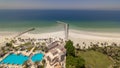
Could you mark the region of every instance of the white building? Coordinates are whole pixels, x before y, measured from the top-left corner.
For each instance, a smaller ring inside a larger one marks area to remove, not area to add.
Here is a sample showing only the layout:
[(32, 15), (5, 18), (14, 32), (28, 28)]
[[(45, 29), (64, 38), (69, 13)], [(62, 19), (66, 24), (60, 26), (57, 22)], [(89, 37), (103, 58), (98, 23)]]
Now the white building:
[(57, 43), (59, 42), (53, 42), (52, 44), (48, 46), (48, 50), (50, 50), (46, 53), (45, 57), (47, 61), (47, 65), (51, 66), (48, 68), (52, 67), (50, 68), (55, 68), (58, 64), (62, 67), (64, 67), (65, 59), (66, 53), (66, 49), (61, 45)]

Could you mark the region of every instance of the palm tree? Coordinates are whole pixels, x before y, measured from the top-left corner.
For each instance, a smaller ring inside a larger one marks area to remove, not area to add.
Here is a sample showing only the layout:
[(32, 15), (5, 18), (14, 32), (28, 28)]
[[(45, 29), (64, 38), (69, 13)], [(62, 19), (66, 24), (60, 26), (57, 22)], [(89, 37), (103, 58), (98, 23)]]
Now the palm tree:
[(88, 50), (89, 49), (92, 47), (88, 46)]
[(29, 65), (28, 64), (29, 61), (25, 61), (23, 65), (23, 68), (28, 68)]
[(45, 46), (47, 44), (43, 42), (42, 45)]
[(38, 62), (37, 60), (34, 64), (36, 68), (38, 68), (38, 67), (40, 64), (39, 60)]
[(44, 49), (44, 52), (48, 52), (48, 48), (46, 46)]
[(42, 62), (44, 65), (46, 62), (46, 60), (43, 59)]
[(79, 44), (77, 42), (76, 47), (78, 51), (79, 49)]

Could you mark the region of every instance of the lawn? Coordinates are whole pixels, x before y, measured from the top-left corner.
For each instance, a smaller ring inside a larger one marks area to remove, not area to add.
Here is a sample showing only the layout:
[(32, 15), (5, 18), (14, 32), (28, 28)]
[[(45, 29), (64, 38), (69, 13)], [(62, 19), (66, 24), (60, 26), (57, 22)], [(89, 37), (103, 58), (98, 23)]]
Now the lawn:
[(85, 51), (87, 52), (80, 51), (78, 52), (78, 56), (80, 56), (85, 59), (85, 64), (86, 68), (106, 68), (111, 67), (109, 66), (113, 64), (113, 62), (108, 58), (109, 57), (99, 52), (95, 51), (91, 51), (93, 50), (89, 51)]

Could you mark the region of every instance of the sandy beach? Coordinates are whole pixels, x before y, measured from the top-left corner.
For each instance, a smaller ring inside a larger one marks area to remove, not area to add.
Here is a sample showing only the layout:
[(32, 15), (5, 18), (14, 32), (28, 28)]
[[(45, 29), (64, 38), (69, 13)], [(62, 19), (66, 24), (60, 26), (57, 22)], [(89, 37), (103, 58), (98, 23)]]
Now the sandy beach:
[[(82, 31), (74, 30), (70, 30), (69, 33), (69, 39), (70, 39), (75, 42), (73, 43), (76, 44), (78, 43), (82, 45), (83, 41), (84, 42), (89, 45), (90, 42), (96, 43), (97, 42), (106, 42), (110, 43), (110, 44), (114, 42), (118, 44), (119, 44), (120, 40), (120, 34), (118, 33), (102, 33), (96, 32)], [(34, 38), (38, 39), (47, 38), (63, 38), (63, 40), (65, 36), (64, 35), (64, 31), (59, 31), (55, 32), (43, 33), (36, 34), (26, 33), (19, 37), (26, 38)], [(11, 38), (17, 35), (19, 33), (11, 33), (13, 32), (9, 33), (5, 32), (4, 33), (0, 32), (0, 42), (1, 44), (4, 40), (5, 42), (5, 38)]]
[(74, 44), (80, 43), (78, 44), (83, 45), (83, 41), (84, 43), (85, 41), (86, 45), (90, 45), (90, 42), (94, 43), (98, 43), (98, 42), (102, 43), (107, 42), (108, 44), (108, 45), (114, 42), (118, 44), (119, 46), (120, 42), (119, 44), (120, 40), (120, 34), (118, 33), (104, 33), (92, 32), (80, 31), (74, 30), (70, 30), (69, 38), (74, 41)]

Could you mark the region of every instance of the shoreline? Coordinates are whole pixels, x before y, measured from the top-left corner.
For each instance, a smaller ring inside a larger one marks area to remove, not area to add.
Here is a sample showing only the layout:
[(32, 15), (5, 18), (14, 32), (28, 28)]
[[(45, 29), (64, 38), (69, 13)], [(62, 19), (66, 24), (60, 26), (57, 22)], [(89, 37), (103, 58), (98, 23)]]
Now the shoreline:
[[(85, 30), (77, 30), (77, 29), (71, 29), (69, 30), (69, 35), (70, 33), (75, 33), (76, 34), (94, 35), (94, 36), (100, 36), (100, 37), (114, 37), (115, 38), (115, 37), (118, 38), (119, 37), (120, 38), (120, 33), (117, 32), (113, 32), (111, 33), (111, 32), (95, 32), (95, 31), (85, 31)], [(0, 36), (11, 36), (16, 34), (16, 35), (22, 32), (17, 32), (17, 31), (0, 31)], [(27, 33), (27, 34), (35, 34), (38, 35), (38, 34), (52, 34), (52, 33), (65, 32), (63, 30), (59, 30), (60, 31), (34, 32), (34, 31), (32, 32), (32, 31)], [(22, 31), (23, 32), (23, 31)], [(26, 34), (26, 33), (25, 34)]]
[(80, 31), (82, 32), (76, 31), (74, 31), (70, 33), (70, 39), (72, 39), (73, 40), (75, 45), (78, 43), (79, 45), (84, 46), (83, 42), (85, 42), (85, 43), (87, 47), (91, 45), (90, 44), (91, 42), (95, 44), (97, 44), (99, 41), (99, 43), (103, 43), (107, 42), (108, 44), (109, 45), (113, 43), (115, 43), (119, 45), (120, 45), (120, 34), (116, 33), (98, 33), (90, 32)]
[[(100, 42), (106, 42), (110, 43), (114, 42), (120, 44), (119, 41), (120, 43), (120, 33), (110, 33), (104, 32), (106, 33), (97, 32), (83, 31), (70, 29), (69, 32), (69, 39), (71, 39), (74, 43), (75, 44), (79, 43), (80, 44), (82, 45), (82, 42), (86, 42), (86, 44), (89, 44), (91, 42), (95, 42), (93, 43)], [(64, 31), (57, 31), (53, 32), (40, 33), (34, 34), (36, 33), (26, 33), (19, 37), (26, 38), (38, 38), (36, 39), (41, 38), (63, 38), (64, 40)], [(0, 43), (6, 40), (4, 39), (7, 38), (11, 38), (18, 34), (20, 32), (14, 32), (16, 33), (12, 32), (0, 32)]]

